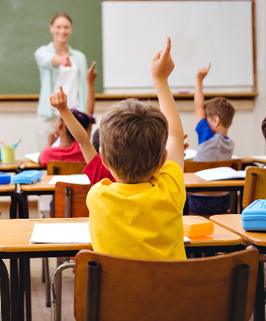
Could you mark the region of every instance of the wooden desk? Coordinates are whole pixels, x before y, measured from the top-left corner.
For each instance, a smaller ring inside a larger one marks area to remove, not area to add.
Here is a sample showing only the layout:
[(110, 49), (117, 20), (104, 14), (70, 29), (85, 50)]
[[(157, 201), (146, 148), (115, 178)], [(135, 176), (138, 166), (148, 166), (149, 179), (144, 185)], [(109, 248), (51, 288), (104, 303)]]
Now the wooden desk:
[(38, 163), (31, 162), (30, 160), (26, 159), (24, 161), (24, 169), (27, 170), (45, 170), (46, 168), (46, 167), (41, 165)]
[[(266, 233), (246, 232), (242, 227), (241, 214), (227, 214), (225, 215), (215, 215), (210, 217), (210, 220), (219, 225), (235, 233), (241, 237), (244, 241), (257, 247), (261, 254), (266, 254)], [(264, 287), (264, 269), (263, 264), (261, 261), (259, 265), (258, 281), (257, 286), (256, 299), (254, 311), (254, 321), (265, 321), (265, 310)]]
[(261, 155), (261, 156), (254, 157), (250, 156), (246, 156), (242, 158), (242, 163), (245, 164), (252, 164), (254, 162), (266, 163), (266, 157), (265, 155)]
[(21, 160), (15, 160), (14, 162), (10, 163), (4, 163), (0, 162), (0, 171), (5, 172), (13, 172), (17, 173), (21, 171), (20, 167), (23, 163), (23, 161)]
[[(3, 259), (11, 259), (10, 279), (11, 283), (11, 320), (13, 321), (24, 320), (24, 287), (27, 287), (26, 294), (27, 305), (30, 309), (26, 311), (27, 320), (31, 320), (30, 289), (29, 258), (46, 257), (75, 256), (78, 251), (82, 249), (92, 249), (91, 244), (29, 244), (29, 242), (35, 222), (42, 222), (46, 223), (51, 222), (88, 222), (88, 218), (74, 218), (72, 219), (47, 219), (43, 220), (39, 219), (0, 220), (0, 261), (3, 266)], [(2, 275), (2, 279), (8, 287), (8, 274)], [(6, 294), (9, 289), (1, 289), (2, 292)], [(19, 258), (19, 273), (18, 270), (18, 260)]]
[[(243, 190), (245, 180), (224, 180), (210, 181), (206, 181), (200, 178), (193, 173), (184, 173), (185, 186), (188, 192), (211, 191), (230, 191)], [(55, 185), (48, 184), (53, 176), (42, 176), (41, 180), (33, 184), (27, 185), (21, 185), (21, 190), (22, 190), (28, 193), (45, 192), (51, 192), (55, 190)]]

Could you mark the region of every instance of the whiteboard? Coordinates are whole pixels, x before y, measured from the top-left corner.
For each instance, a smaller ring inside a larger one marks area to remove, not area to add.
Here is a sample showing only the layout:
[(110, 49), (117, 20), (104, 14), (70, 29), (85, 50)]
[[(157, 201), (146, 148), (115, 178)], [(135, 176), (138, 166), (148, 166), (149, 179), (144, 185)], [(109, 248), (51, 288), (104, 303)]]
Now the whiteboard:
[(170, 36), (172, 41), (172, 57), (175, 63), (175, 69), (169, 79), (169, 83), (172, 89), (177, 92), (185, 89), (193, 91), (197, 69), (212, 63), (211, 69), (208, 75), (204, 80), (204, 88), (217, 91), (223, 91), (227, 88), (232, 91), (251, 92), (254, 84), (253, 63), (252, 16), (252, 1), (102, 1), (103, 69), (103, 82), (104, 92), (130, 91), (135, 90), (149, 92), (153, 87), (150, 71), (151, 60), (155, 53), (166, 46), (166, 37)]

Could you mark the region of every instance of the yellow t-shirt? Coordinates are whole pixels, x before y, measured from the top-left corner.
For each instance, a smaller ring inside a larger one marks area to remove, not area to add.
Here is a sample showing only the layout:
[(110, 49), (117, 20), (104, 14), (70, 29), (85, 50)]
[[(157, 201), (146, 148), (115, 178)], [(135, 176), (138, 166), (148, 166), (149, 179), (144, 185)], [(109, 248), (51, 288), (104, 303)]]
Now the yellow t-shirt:
[(186, 259), (183, 238), (182, 214), (186, 196), (183, 173), (181, 167), (176, 163), (172, 161), (167, 161), (162, 168), (159, 174), (155, 175), (149, 182), (136, 184), (129, 184), (113, 183), (108, 179), (104, 179), (92, 187), (87, 196), (87, 205), (90, 211), (90, 218), (89, 227), (93, 249), (98, 252), (123, 256), (139, 258), (173, 260)]

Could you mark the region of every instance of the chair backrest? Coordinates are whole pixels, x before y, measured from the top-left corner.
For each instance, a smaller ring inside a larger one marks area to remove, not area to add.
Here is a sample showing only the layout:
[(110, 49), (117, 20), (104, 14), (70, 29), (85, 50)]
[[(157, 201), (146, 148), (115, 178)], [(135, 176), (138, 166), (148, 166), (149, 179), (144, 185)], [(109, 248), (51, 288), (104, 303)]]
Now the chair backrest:
[(92, 185), (90, 183), (89, 185), (73, 184), (62, 182), (57, 182), (55, 186), (55, 217), (85, 217), (89, 217), (89, 210), (86, 204), (86, 198), (89, 191)]
[[(207, 321), (249, 320), (253, 311), (255, 296), (259, 257), (258, 249), (250, 249), (223, 255), (205, 258), (191, 259), (180, 261), (163, 261), (143, 260), (107, 255), (85, 250), (80, 251), (76, 257), (74, 301), (74, 313), (77, 321), (93, 321), (97, 320), (102, 321), (112, 320), (119, 321), (132, 321), (139, 320), (152, 321), (156, 320), (171, 321), (181, 320), (186, 321), (196, 320)], [(87, 282), (92, 284), (92, 291), (97, 297), (89, 296), (90, 303), (95, 300), (99, 307), (94, 311), (96, 316), (99, 309), (99, 318), (85, 318), (86, 310), (86, 286)], [(239, 304), (236, 287), (246, 284), (247, 297), (244, 296), (242, 317), (239, 309), (235, 318), (231, 317), (233, 309)], [(247, 272), (247, 264), (250, 268), (248, 281), (237, 273), (237, 269)], [(87, 275), (87, 266), (91, 272)], [(244, 269), (238, 269), (243, 264)], [(100, 269), (96, 269), (99, 264)]]
[(242, 204), (244, 209), (246, 207), (255, 200), (260, 199), (266, 199), (266, 168), (253, 167), (249, 167), (246, 172), (245, 184), (244, 187), (243, 200)]
[(184, 163), (184, 172), (196, 172), (202, 170), (211, 168), (224, 167), (230, 167), (235, 169), (236, 170), (241, 170), (242, 166), (242, 162), (241, 159), (229, 159), (231, 160), (221, 161), (210, 161), (204, 162), (192, 161), (186, 160)]
[(52, 160), (48, 162), (47, 167), (47, 175), (64, 175), (79, 174), (83, 174), (83, 170), (86, 166), (87, 165), (86, 162), (72, 162), (56, 161)]

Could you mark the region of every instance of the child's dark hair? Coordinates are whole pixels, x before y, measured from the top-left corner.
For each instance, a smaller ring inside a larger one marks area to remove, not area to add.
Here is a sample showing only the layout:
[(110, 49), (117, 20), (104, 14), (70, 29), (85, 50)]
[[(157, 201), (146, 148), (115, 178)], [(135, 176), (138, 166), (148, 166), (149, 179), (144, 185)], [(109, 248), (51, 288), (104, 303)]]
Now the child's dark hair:
[[(75, 109), (71, 109), (71, 112), (84, 128), (86, 130), (87, 130), (90, 124), (95, 124), (95, 117), (94, 119), (93, 115), (89, 116), (86, 114), (79, 111)], [(67, 127), (66, 128), (67, 135), (69, 135), (74, 141), (75, 139), (71, 134)]]
[(262, 122), (261, 127), (264, 138), (266, 139), (266, 116)]
[(93, 145), (98, 154), (99, 154), (100, 141), (99, 128), (97, 129), (96, 130), (93, 135), (92, 142)]

